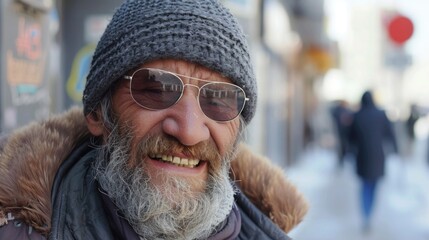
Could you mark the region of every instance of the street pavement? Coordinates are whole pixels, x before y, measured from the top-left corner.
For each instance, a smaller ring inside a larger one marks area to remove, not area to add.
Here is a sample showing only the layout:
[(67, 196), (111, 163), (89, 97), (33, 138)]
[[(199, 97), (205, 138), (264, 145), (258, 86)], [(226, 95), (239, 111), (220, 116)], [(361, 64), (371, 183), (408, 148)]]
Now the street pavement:
[(308, 200), (310, 207), (309, 211), (302, 223), (288, 234), (295, 240), (429, 240), (429, 166), (426, 161), (425, 155), (426, 147), (425, 140), (420, 140), (415, 145), (413, 154), (409, 157), (399, 157), (391, 154), (387, 159), (386, 174), (379, 185), (375, 203), (370, 231), (363, 231), (360, 209), (359, 193), (360, 189), (359, 182), (354, 172), (354, 167), (352, 159), (348, 159), (342, 169), (338, 167), (335, 154), (331, 151), (315, 147), (305, 152), (298, 164), (285, 169), (288, 179), (293, 182)]

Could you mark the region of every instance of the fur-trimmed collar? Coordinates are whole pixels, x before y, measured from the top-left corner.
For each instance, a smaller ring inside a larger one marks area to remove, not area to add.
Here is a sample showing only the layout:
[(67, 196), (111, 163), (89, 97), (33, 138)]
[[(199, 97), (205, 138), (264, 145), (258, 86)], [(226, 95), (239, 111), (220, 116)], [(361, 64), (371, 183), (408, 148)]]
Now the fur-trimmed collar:
[[(51, 189), (56, 172), (62, 162), (81, 139), (89, 136), (82, 109), (75, 107), (65, 113), (50, 118), (44, 121), (33, 123), (16, 131), (8, 137), (6, 141), (0, 141), (0, 226), (7, 222), (5, 214), (11, 213), (17, 218), (22, 219), (42, 234), (48, 234), (50, 230), (51, 214)], [(242, 191), (256, 206), (276, 223), (283, 231), (288, 232), (302, 220), (307, 211), (307, 204), (303, 197), (297, 191), (293, 185), (287, 181), (281, 169), (273, 165), (266, 159), (251, 152), (243, 143), (236, 158), (232, 161), (231, 178), (238, 184)]]

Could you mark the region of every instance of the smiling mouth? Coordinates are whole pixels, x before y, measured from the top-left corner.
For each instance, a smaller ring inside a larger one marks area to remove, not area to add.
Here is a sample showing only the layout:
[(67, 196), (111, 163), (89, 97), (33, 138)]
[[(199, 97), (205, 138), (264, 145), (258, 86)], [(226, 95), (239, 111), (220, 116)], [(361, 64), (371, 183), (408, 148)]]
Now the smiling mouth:
[(159, 154), (153, 155), (155, 154), (149, 154), (149, 157), (155, 160), (170, 164), (180, 167), (193, 168), (197, 167), (200, 163), (200, 161), (199, 159), (195, 159), (181, 158), (176, 156), (168, 155), (163, 155)]

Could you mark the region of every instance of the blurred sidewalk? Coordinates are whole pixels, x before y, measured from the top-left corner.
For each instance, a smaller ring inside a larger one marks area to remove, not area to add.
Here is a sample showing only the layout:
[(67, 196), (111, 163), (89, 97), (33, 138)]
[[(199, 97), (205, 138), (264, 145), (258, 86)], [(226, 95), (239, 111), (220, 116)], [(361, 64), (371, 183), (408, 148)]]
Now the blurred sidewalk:
[(335, 153), (321, 149), (313, 149), (306, 152), (299, 164), (286, 170), (287, 177), (293, 182), (309, 201), (310, 210), (303, 222), (289, 234), (294, 240), (429, 240), (429, 167), (424, 156), (426, 140), (421, 140), (415, 144), (413, 157), (402, 159), (393, 156), (387, 157), (386, 174), (380, 183), (375, 203), (372, 221), (372, 230), (368, 233), (363, 233), (360, 212), (359, 192), (360, 188), (358, 179), (355, 174), (352, 160), (347, 161), (343, 169), (338, 168)]

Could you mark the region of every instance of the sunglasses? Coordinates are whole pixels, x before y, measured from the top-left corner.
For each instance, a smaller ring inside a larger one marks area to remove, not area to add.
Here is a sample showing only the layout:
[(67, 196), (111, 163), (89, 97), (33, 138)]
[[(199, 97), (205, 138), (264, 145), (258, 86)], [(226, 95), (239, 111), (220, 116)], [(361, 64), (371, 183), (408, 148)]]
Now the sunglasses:
[[(130, 76), (127, 75), (123, 77), (130, 81), (130, 92), (133, 99), (137, 104), (146, 109), (153, 110), (160, 110), (169, 108), (178, 102), (183, 95), (185, 86), (190, 86), (198, 88), (198, 93), (197, 97), (200, 108), (205, 115), (211, 119), (220, 122), (225, 122), (230, 121), (238, 117), (244, 108), (245, 104), (249, 99), (242, 88), (233, 84), (222, 82), (213, 82), (174, 73), (162, 70), (150, 68), (142, 68), (137, 70)], [(197, 85), (182, 82), (182, 78), (191, 81), (196, 81)]]

